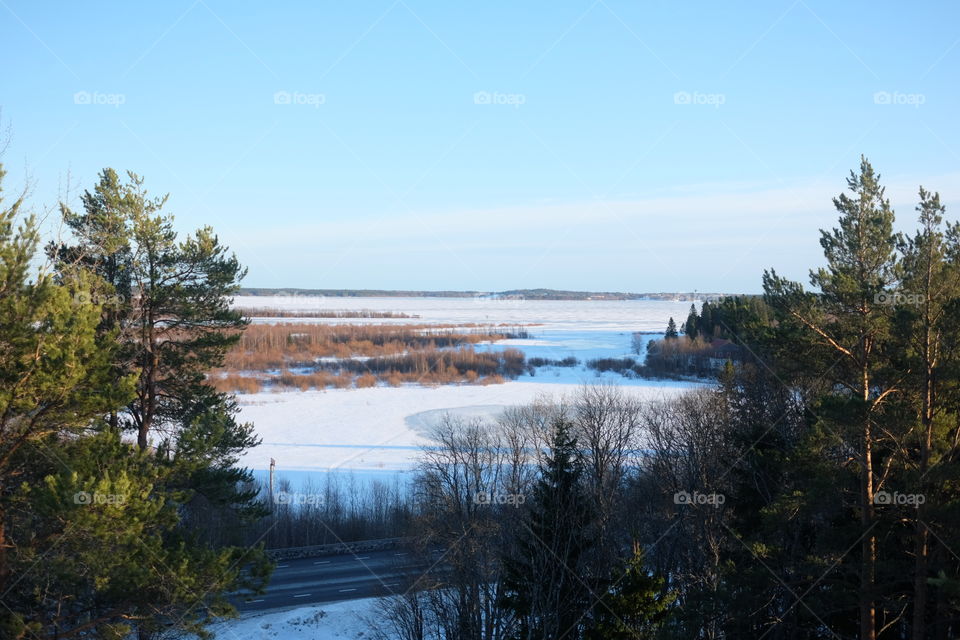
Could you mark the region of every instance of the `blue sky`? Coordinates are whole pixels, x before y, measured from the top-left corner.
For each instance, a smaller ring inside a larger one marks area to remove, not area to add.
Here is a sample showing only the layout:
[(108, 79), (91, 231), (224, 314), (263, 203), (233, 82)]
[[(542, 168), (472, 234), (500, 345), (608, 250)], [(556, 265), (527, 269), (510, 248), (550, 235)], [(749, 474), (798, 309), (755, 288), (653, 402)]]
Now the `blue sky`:
[[(250, 269), (248, 286), (501, 290), (520, 287), (644, 291), (758, 291), (763, 267), (801, 279), (820, 260), (817, 229), (835, 221), (830, 198), (843, 188), (845, 176), (864, 152), (884, 177), (903, 226), (910, 225), (917, 185), (940, 191), (948, 206), (960, 201), (960, 77), (960, 7), (957, 3), (825, 2), (703, 3), (591, 1), (583, 2), (228, 2), (191, 0), (156, 3), (46, 3), (0, 0), (0, 109), (12, 136), (4, 157), (10, 190), (29, 181), (34, 208), (41, 212), (89, 187), (102, 167), (137, 171), (154, 193), (171, 193), (168, 208), (183, 231), (210, 223)], [(48, 215), (48, 231), (56, 234), (55, 214)]]

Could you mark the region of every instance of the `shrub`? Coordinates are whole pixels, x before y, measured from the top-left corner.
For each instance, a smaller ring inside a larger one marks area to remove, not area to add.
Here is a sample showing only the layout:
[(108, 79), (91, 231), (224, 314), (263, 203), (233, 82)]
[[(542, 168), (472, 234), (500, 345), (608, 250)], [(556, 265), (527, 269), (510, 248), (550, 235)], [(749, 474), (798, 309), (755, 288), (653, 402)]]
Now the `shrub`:
[(636, 361), (631, 358), (600, 358), (587, 361), (587, 367), (600, 372), (614, 371), (618, 373), (622, 374), (626, 371), (632, 370), (636, 365)]
[(378, 381), (377, 377), (369, 373), (365, 373), (357, 378), (355, 382), (357, 388), (367, 388), (376, 386)]
[(353, 383), (353, 375), (347, 372), (343, 372), (333, 378), (332, 381), (333, 386), (339, 389), (343, 389), (350, 388)]
[(222, 375), (224, 376), (211, 377), (210, 382), (217, 391), (229, 393), (242, 393), (251, 394), (261, 392), (262, 384), (261, 380), (255, 377), (232, 374)]

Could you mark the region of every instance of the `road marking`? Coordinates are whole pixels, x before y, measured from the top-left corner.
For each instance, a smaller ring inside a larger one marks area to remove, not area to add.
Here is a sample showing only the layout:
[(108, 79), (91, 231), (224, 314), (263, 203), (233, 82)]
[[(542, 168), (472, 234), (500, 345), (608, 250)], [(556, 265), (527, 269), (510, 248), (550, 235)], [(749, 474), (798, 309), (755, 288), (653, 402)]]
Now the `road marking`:
[(257, 599), (259, 600), (253, 600), (249, 602), (251, 603), (257, 603), (264, 602), (264, 599)]
[(352, 589), (345, 589), (339, 590), (339, 593), (343, 593), (356, 591), (358, 589), (354, 588), (350, 588)]
[(390, 584), (384, 585), (389, 588), (390, 587), (399, 586), (399, 583), (393, 583), (391, 584)]
[(319, 561), (312, 563), (315, 565), (328, 564), (331, 562), (329, 561)]
[(358, 557), (354, 558), (359, 561), (364, 560), (370, 559), (369, 558), (369, 556), (365, 557), (356, 556)]
[(307, 597), (311, 595), (312, 594), (306, 593), (308, 594), (303, 594), (293, 595), (292, 597), (296, 598)]
[(288, 565), (277, 565), (276, 569), (277, 568), (287, 568), (290, 566)]
[(395, 553), (394, 555), (399, 557), (400, 556), (405, 556), (409, 554), (407, 553)]

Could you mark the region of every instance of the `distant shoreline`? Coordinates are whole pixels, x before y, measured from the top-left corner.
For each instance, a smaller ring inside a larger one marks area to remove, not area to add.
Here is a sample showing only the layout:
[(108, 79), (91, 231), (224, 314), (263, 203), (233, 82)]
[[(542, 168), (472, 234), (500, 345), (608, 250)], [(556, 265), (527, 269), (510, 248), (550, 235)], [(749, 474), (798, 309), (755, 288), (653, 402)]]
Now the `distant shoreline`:
[(751, 296), (756, 294), (707, 292), (666, 292), (644, 293), (576, 291), (545, 289), (521, 289), (496, 292), (478, 291), (429, 291), (405, 290), (339, 289), (263, 288), (241, 288), (237, 295), (252, 296), (295, 296), (357, 298), (384, 297), (409, 298), (486, 298), (494, 300), (510, 299), (523, 300), (580, 300), (585, 301), (638, 300), (691, 301), (714, 300), (729, 296)]

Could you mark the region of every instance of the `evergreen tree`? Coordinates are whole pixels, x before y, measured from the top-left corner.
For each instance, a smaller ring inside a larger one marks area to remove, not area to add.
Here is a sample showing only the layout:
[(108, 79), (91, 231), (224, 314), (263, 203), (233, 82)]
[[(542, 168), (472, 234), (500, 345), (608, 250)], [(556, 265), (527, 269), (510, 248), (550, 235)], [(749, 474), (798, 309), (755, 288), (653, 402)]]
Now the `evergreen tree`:
[(85, 437), (48, 443), (56, 458), (32, 454), (30, 480), (15, 494), (14, 525), (25, 534), (17, 550), (19, 570), (16, 597), (7, 597), (4, 604), (18, 603), (27, 627), (39, 637), (71, 637), (126, 638), (135, 630), (142, 636), (173, 629), (208, 637), (203, 628), (211, 617), (228, 617), (236, 613), (223, 594), (229, 591), (259, 590), (270, 568), (256, 549), (217, 548), (196, 544), (192, 534), (180, 526), (179, 505), (164, 488), (172, 469), (156, 464), (150, 455), (122, 442), (119, 432), (108, 427)]
[[(19, 485), (32, 467), (25, 459), (26, 452), (37, 451), (55, 459), (57, 454), (48, 448), (60, 437), (79, 434), (93, 416), (109, 408), (109, 399), (100, 391), (111, 384), (119, 395), (132, 392), (131, 379), (111, 379), (109, 375), (110, 354), (102, 350), (95, 337), (101, 309), (97, 304), (77, 304), (89, 297), (88, 280), (77, 280), (70, 288), (57, 284), (45, 270), (33, 275), (33, 265), (38, 239), (33, 216), (28, 216), (17, 225), (23, 200), (21, 196), (6, 207), (0, 199), (0, 592), (10, 594), (10, 583), (17, 581), (19, 549), (30, 532), (11, 526), (9, 510)], [(24, 614), (8, 604), (0, 615), (0, 624), (13, 634), (23, 632)], [(5, 174), (0, 165), (0, 183)]]
[(113, 169), (104, 169), (93, 191), (84, 193), (82, 214), (62, 206), (65, 223), (74, 233), (76, 244), (48, 247), (48, 253), (57, 259), (60, 278), (67, 281), (81, 273), (96, 279), (110, 302), (103, 319), (103, 331), (117, 331), (121, 355), (115, 364), (117, 375), (134, 375), (137, 380), (136, 395), (119, 414), (108, 416), (109, 423), (134, 432), (141, 450), (152, 446), (162, 454), (158, 459), (180, 465), (183, 488), (193, 488), (203, 513), (211, 506), (235, 507), (255, 515), (254, 495), (236, 489), (253, 478), (249, 472), (233, 467), (242, 451), (258, 444), (250, 424), (236, 423), (237, 408), (231, 396), (216, 391), (206, 380), (207, 371), (221, 364), (226, 351), (237, 342), (246, 322), (240, 313), (230, 308), (230, 300), (246, 271), (207, 227), (178, 243), (171, 216), (160, 213), (167, 198), (149, 198), (141, 178), (131, 173), (124, 184)]
[(699, 332), (698, 324), (699, 318), (695, 305), (691, 304), (690, 310), (684, 326), (684, 332), (688, 338), (692, 340), (696, 338)]
[(892, 394), (899, 392), (895, 378), (890, 376), (882, 355), (889, 338), (891, 314), (889, 305), (879, 304), (880, 296), (898, 281), (895, 254), (897, 238), (893, 231), (894, 214), (871, 164), (863, 157), (859, 173), (851, 173), (847, 183), (852, 196), (842, 194), (833, 200), (840, 214), (839, 227), (822, 233), (821, 242), (828, 267), (811, 272), (810, 283), (821, 291), (817, 295), (804, 292), (801, 285), (785, 280), (772, 271), (764, 273), (765, 298), (779, 313), (778, 319), (782, 332), (801, 331), (814, 351), (797, 351), (785, 355), (801, 362), (799, 366), (821, 372), (838, 388), (845, 388), (850, 393), (836, 394), (822, 405), (824, 425), (839, 436), (854, 454), (859, 474), (860, 553), (858, 600), (861, 640), (874, 640), (877, 630), (876, 601), (877, 545), (874, 498), (879, 467), (880, 439), (889, 430), (883, 415)]
[[(92, 193), (83, 194), (83, 212), (76, 213), (62, 205), (64, 220), (74, 234), (75, 244), (50, 245), (47, 252), (56, 262), (58, 279), (64, 283), (87, 280), (96, 282), (96, 297), (109, 301), (100, 319), (100, 339), (119, 343), (112, 372), (116, 380), (133, 376), (136, 388), (131, 400), (102, 416), (108, 428), (136, 434), (137, 446), (155, 468), (157, 494), (178, 507), (178, 536), (163, 536), (168, 544), (187, 545), (179, 566), (182, 582), (204, 581), (210, 567), (201, 551), (205, 543), (203, 522), (223, 516), (243, 520), (264, 515), (254, 492), (241, 487), (251, 485), (252, 473), (236, 466), (242, 452), (257, 443), (252, 425), (236, 422), (237, 406), (232, 396), (217, 391), (205, 379), (210, 369), (220, 365), (227, 349), (236, 343), (247, 322), (229, 304), (245, 271), (207, 227), (179, 241), (171, 216), (161, 213), (167, 198), (149, 198), (139, 177), (131, 173), (124, 183), (112, 169), (105, 169)], [(229, 573), (213, 581), (220, 588), (232, 582)], [(137, 625), (141, 636), (152, 624), (146, 618)], [(246, 565), (259, 563), (263, 556), (245, 556)], [(236, 554), (239, 550), (223, 549), (223, 553)]]
[(591, 586), (595, 581), (587, 569), (587, 554), (593, 545), (594, 511), (584, 485), (582, 458), (571, 432), (572, 425), (562, 418), (553, 422), (548, 454), (533, 493), (529, 515), (518, 534), (517, 550), (504, 559), (504, 590), (503, 605), (517, 616), (518, 626), (515, 636), (518, 640), (555, 640), (580, 637), (593, 603)]
[(666, 619), (676, 596), (666, 590), (664, 578), (651, 575), (644, 565), (644, 554), (641, 548), (635, 544), (632, 557), (627, 560), (622, 575), (613, 580), (594, 608), (594, 612), (590, 627), (584, 637), (588, 640), (641, 640), (655, 638), (657, 631)]
[[(960, 355), (960, 324), (957, 312), (960, 299), (960, 225), (952, 224), (944, 228), (943, 218), (945, 211), (938, 195), (920, 188), (919, 229), (914, 236), (901, 241), (903, 272), (900, 295), (905, 299), (896, 306), (897, 334), (900, 341), (896, 365), (907, 373), (906, 386), (917, 424), (899, 444), (898, 450), (907, 453), (899, 463), (907, 472), (903, 482), (930, 500), (912, 511), (914, 567), (903, 567), (903, 573), (913, 572), (912, 606), (912, 637), (917, 640), (927, 637), (927, 620), (933, 615), (942, 619), (946, 613), (931, 611), (928, 598), (929, 582), (934, 576), (930, 569), (932, 527), (937, 541), (950, 541), (952, 527), (934, 505), (957, 499), (957, 494), (950, 495), (950, 487), (957, 486), (950, 464), (955, 447), (948, 407), (955, 406), (959, 398), (955, 363)], [(903, 546), (909, 545), (911, 541), (904, 539)]]
[(670, 316), (668, 323), (665, 335), (665, 339), (674, 339), (679, 337), (677, 326), (673, 318)]
[(702, 304), (698, 322), (698, 334), (706, 340), (711, 341), (714, 334), (714, 321), (712, 315), (713, 307), (708, 300)]

